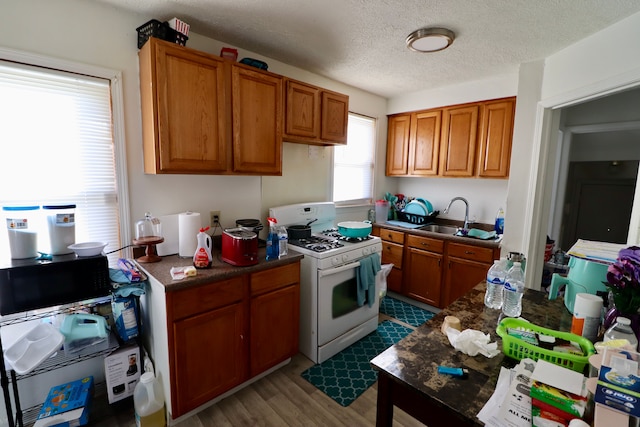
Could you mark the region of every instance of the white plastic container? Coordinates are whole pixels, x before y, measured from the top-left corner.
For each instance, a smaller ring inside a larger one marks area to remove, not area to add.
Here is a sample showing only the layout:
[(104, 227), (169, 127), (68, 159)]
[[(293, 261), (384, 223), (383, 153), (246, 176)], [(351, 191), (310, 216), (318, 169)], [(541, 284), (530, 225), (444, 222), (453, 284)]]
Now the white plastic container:
[(69, 246), (75, 244), (75, 204), (67, 205), (45, 205), (43, 208), (46, 219), (48, 229), (50, 246), (49, 253), (52, 255), (60, 255), (73, 253)]
[(39, 206), (3, 206), (3, 212), (5, 216), (7, 229), (9, 246), (12, 259), (23, 259), (34, 258), (38, 256), (38, 238), (37, 221), (39, 213)]
[(603, 301), (600, 296), (587, 293), (576, 293), (571, 329), (572, 333), (583, 336), (593, 342), (596, 341), (599, 329), (603, 306)]
[(146, 372), (141, 376), (139, 381), (134, 390), (134, 403), (136, 427), (162, 427), (166, 426), (165, 410), (164, 401), (164, 396), (161, 384), (157, 380), (152, 372)]

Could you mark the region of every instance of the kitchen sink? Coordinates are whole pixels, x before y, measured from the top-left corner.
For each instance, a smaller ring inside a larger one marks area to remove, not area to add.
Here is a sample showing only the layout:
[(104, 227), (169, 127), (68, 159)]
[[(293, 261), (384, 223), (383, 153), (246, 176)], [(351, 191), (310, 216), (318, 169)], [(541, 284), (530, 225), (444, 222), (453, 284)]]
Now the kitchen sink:
[(446, 234), (453, 235), (457, 233), (459, 227), (434, 224), (430, 224), (419, 228), (420, 230), (439, 233), (442, 234)]

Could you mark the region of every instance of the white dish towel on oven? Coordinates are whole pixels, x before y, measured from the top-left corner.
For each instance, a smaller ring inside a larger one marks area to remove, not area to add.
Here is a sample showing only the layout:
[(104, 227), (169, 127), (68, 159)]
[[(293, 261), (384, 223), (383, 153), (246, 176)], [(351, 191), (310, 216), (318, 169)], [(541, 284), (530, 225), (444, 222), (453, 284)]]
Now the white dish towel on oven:
[(381, 261), (378, 253), (374, 253), (360, 260), (360, 267), (356, 270), (357, 290), (357, 300), (358, 306), (363, 306), (366, 300), (370, 308), (376, 300), (376, 281), (375, 279), (376, 275), (381, 269)]

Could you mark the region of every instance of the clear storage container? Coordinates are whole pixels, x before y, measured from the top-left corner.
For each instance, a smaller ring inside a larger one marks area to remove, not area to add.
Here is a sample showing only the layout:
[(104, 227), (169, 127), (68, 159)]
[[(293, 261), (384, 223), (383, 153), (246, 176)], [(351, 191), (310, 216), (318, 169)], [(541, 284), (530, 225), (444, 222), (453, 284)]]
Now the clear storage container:
[(38, 233), (37, 226), (40, 206), (3, 206), (3, 212), (5, 216), (8, 236), (9, 247), (12, 259), (23, 259), (34, 258), (38, 256)]
[(68, 248), (68, 246), (75, 244), (75, 204), (67, 204), (63, 205), (44, 205), (43, 210), (46, 217), (50, 248), (48, 252), (52, 255), (60, 255), (73, 253), (73, 250)]

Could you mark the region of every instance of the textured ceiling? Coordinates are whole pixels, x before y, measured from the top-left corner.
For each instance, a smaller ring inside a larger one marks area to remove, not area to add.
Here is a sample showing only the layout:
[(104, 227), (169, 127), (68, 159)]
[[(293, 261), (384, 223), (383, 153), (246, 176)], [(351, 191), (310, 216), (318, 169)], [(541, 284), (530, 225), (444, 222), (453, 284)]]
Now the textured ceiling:
[[(191, 31), (386, 97), (480, 79), (490, 76), (517, 72), (519, 64), (544, 58), (640, 10), (640, 1), (635, 0), (302, 0), (95, 0), (162, 20), (177, 17), (191, 24)], [(404, 44), (407, 35), (418, 28), (444, 26), (456, 32), (456, 40), (448, 50), (429, 54), (409, 51)]]

